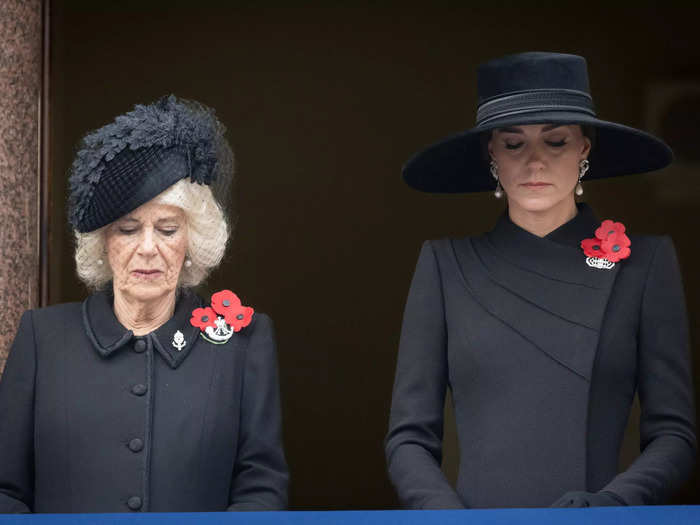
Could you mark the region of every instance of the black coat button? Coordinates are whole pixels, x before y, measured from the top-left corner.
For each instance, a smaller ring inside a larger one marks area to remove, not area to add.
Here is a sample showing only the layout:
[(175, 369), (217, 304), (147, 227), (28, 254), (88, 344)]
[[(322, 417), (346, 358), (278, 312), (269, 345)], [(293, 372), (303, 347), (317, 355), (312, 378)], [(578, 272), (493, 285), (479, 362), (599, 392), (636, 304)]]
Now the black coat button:
[(145, 351), (146, 347), (146, 342), (142, 339), (138, 339), (134, 344), (134, 351), (138, 353), (141, 353)]
[(138, 438), (133, 438), (128, 444), (128, 448), (133, 452), (138, 452), (142, 450), (143, 448), (143, 442), (142, 440)]
[(140, 497), (136, 496), (135, 496), (128, 498), (127, 505), (130, 509), (135, 511), (140, 509), (142, 505), (142, 501)]
[(147, 391), (148, 390), (146, 385), (142, 384), (136, 384), (132, 386), (131, 391), (134, 395), (141, 396), (143, 396)]

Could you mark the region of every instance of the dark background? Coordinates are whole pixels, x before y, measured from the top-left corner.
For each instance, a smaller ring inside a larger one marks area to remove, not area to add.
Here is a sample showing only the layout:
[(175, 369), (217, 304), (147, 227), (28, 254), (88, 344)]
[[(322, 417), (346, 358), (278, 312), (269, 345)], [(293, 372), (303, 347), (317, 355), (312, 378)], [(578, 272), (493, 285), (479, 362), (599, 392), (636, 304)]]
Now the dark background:
[[(71, 239), (65, 215), (66, 179), (75, 145), (83, 134), (112, 120), (118, 114), (171, 92), (213, 106), (227, 127), (237, 160), (235, 206), (236, 228), (226, 259), (201, 292), (229, 288), (275, 320), (278, 338), (286, 450), (292, 474), (291, 504), (294, 509), (389, 509), (397, 504), (385, 472), (383, 449), (403, 305), (421, 242), (429, 238), (474, 234), (489, 229), (505, 206), (489, 193), (457, 196), (428, 195), (412, 191), (400, 180), (400, 166), (414, 151), (446, 135), (472, 126), (475, 114), (477, 64), (505, 53), (535, 50), (577, 53), (588, 58), (592, 90), (599, 116), (657, 132), (676, 147), (680, 162), (662, 172), (586, 183), (584, 197), (602, 217), (623, 221), (631, 233), (669, 233), (675, 240), (684, 272), (694, 347), (695, 383), (700, 384), (697, 324), (700, 316), (700, 282), (692, 264), (700, 255), (697, 242), (699, 105), (700, 47), (695, 40), (699, 10), (666, 2), (655, 4), (626, 3), (610, 9), (605, 2), (548, 3), (490, 2), (488, 7), (466, 7), (440, 3), (408, 8), (404, 3), (371, 2), (329, 6), (324, 3), (299, 3), (294, 7), (228, 2), (127, 1), (109, 2), (55, 0), (51, 2), (51, 144), (50, 303), (79, 300), (87, 293), (74, 274)], [(445, 470), (455, 476), (455, 434), (448, 413)], [(639, 446), (634, 414), (620, 464), (628, 464)], [(676, 499), (676, 503), (700, 503), (697, 474)]]

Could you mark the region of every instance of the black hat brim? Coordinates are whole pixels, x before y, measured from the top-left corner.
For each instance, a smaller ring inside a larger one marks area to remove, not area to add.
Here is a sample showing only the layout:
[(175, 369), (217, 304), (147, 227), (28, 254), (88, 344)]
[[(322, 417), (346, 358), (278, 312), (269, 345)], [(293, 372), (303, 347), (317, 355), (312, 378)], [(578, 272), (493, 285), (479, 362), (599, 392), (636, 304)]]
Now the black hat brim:
[(463, 193), (493, 190), (496, 184), (489, 171), (487, 155), (482, 142), (482, 134), (495, 129), (521, 125), (554, 123), (587, 125), (596, 128), (596, 139), (589, 158), (591, 167), (584, 180), (596, 179), (647, 172), (660, 169), (671, 163), (673, 156), (671, 149), (661, 140), (646, 132), (616, 123), (600, 120), (592, 116), (576, 112), (553, 111), (504, 117), (448, 137), (420, 151), (407, 161), (402, 170), (403, 178), (408, 185), (420, 191), (435, 193)]

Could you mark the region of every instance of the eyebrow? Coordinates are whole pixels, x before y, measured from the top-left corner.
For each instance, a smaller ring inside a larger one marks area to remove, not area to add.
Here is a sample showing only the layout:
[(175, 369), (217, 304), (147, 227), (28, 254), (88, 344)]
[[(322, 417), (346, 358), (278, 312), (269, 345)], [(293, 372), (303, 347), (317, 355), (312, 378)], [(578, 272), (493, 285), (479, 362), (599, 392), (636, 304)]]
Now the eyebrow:
[[(506, 127), (499, 130), (502, 133), (507, 133), (522, 134), (524, 133), (522, 129), (517, 127)], [(560, 127), (565, 126), (562, 124), (550, 124), (543, 127), (541, 131), (543, 132), (547, 132)]]
[(173, 216), (169, 216), (163, 217), (157, 220), (156, 223), (157, 224), (165, 222), (179, 222), (180, 217), (176, 215), (171, 215)]

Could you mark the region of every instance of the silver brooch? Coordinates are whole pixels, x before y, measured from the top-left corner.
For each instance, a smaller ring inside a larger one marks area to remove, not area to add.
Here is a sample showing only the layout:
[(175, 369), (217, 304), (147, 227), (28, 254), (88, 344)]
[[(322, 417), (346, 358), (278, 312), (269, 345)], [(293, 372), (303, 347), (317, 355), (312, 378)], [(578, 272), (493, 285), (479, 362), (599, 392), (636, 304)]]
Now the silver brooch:
[(179, 351), (181, 351), (186, 345), (187, 344), (181, 331), (177, 330), (174, 335), (173, 338), (172, 345)]
[(225, 343), (230, 339), (234, 332), (234, 329), (228, 325), (223, 317), (220, 316), (214, 321), (216, 328), (209, 326), (206, 327), (205, 332), (201, 334), (204, 339), (215, 344), (221, 344)]
[(604, 258), (592, 257), (587, 257), (586, 262), (590, 267), (598, 269), (604, 269), (608, 270), (613, 268), (616, 264)]

